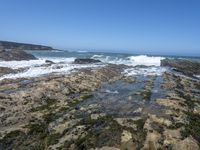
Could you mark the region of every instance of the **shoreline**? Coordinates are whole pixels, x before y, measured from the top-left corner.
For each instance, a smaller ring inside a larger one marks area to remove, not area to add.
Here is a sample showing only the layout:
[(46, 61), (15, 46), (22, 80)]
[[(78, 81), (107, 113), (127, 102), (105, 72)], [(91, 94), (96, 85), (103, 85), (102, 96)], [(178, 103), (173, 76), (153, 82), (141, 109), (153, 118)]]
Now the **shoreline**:
[[(93, 148), (102, 148), (122, 149), (130, 147), (141, 148), (163, 148), (167, 146), (171, 146), (175, 149), (179, 144), (183, 145), (189, 142), (194, 148), (198, 146), (198, 132), (192, 132), (198, 130), (199, 124), (197, 126), (193, 125), (193, 120), (190, 120), (195, 116), (200, 118), (200, 105), (198, 101), (200, 94), (199, 88), (200, 84), (200, 80), (195, 80), (181, 76), (172, 72), (164, 72), (161, 76), (151, 75), (144, 77), (139, 75), (131, 76), (125, 76), (121, 73), (127, 66), (110, 64), (100, 68), (85, 68), (67, 75), (52, 75), (40, 77), (11, 80), (4, 80), (1, 84), (0, 96), (1, 98), (0, 104), (1, 108), (1, 134), (0, 147), (7, 149), (8, 146), (22, 148), (34, 147), (37, 148), (39, 144), (42, 148), (54, 149), (58, 148), (77, 149), (84, 148), (88, 149)], [(10, 141), (16, 141), (9, 145), (5, 144)], [(167, 93), (161, 95), (161, 89)], [(192, 131), (188, 130), (192, 124)], [(105, 141), (103, 139), (107, 137), (110, 137)], [(47, 141), (48, 144), (43, 143)]]

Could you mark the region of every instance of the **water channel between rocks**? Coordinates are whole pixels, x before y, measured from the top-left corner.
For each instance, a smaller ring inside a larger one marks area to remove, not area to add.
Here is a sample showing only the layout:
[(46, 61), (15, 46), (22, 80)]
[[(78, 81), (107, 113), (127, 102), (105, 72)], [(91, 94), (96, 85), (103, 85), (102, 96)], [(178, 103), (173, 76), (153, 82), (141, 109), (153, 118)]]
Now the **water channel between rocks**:
[[(121, 117), (125, 117), (142, 116), (146, 115), (145, 116), (149, 113), (158, 115), (159, 116), (165, 116), (164, 112), (165, 108), (160, 106), (155, 103), (156, 98), (165, 98), (167, 94), (167, 92), (161, 88), (161, 85), (164, 79), (160, 76), (137, 76), (135, 82), (131, 83), (126, 82), (121, 80), (116, 81), (112, 83), (106, 83), (102, 84), (101, 88), (98, 90), (94, 92), (92, 97), (78, 104), (78, 107), (84, 107), (86, 108), (93, 104), (100, 106), (96, 109), (96, 111), (104, 113), (112, 114), (114, 116)], [(152, 97), (148, 100), (144, 100), (142, 95), (141, 92), (144, 91), (146, 81), (152, 81), (151, 96)]]

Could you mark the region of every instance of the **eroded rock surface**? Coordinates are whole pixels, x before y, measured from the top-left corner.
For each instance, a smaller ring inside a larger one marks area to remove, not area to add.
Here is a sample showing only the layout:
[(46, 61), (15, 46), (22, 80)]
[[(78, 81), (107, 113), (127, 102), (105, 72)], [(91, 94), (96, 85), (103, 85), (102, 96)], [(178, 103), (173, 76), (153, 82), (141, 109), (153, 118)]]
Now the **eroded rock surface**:
[(200, 75), (200, 62), (190, 60), (182, 59), (163, 59), (165, 60), (161, 60), (161, 66), (165, 66), (172, 67), (176, 69), (176, 71), (178, 71), (190, 76), (196, 75)]
[(176, 149), (178, 148), (194, 150), (199, 149), (200, 135), (200, 80), (177, 75), (172, 72), (166, 72), (161, 76), (141, 76), (125, 77), (122, 73), (127, 66), (110, 64), (101, 68), (85, 69), (80, 70), (67, 75), (57, 75), (53, 74), (46, 76), (34, 78), (18, 79), (3, 79), (0, 83), (0, 149), (45, 149), (82, 150), (86, 149), (95, 150), (125, 149), (129, 150), (146, 149)]

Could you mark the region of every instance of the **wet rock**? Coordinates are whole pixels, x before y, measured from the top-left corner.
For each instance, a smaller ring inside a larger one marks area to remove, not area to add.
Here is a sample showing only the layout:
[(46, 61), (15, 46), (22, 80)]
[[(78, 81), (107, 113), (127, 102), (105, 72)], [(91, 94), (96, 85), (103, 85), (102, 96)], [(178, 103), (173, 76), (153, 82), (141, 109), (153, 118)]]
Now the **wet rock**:
[[(140, 91), (138, 95), (129, 94), (119, 106), (127, 110), (126, 104), (128, 106), (130, 101), (139, 106), (130, 109), (131, 115), (125, 113), (118, 115), (118, 108), (113, 114), (106, 110), (106, 115), (101, 115), (105, 112), (101, 104), (93, 100), (100, 101), (106, 97), (97, 98), (95, 93), (100, 86), (106, 82), (110, 85), (114, 82), (120, 80), (129, 85), (130, 83), (125, 82), (122, 73), (126, 66), (110, 64), (97, 69), (83, 69), (71, 74), (61, 75), (51, 75), (34, 78), (19, 79), (13, 80), (1, 81), (0, 106), (0, 114), (1, 120), (0, 127), (1, 129), (0, 134), (3, 138), (11, 130), (21, 129), (22, 128), (27, 130), (26, 125), (32, 122), (44, 121), (45, 138), (38, 139), (42, 131), (35, 128), (32, 130), (36, 137), (32, 135), (27, 135), (31, 143), (39, 142), (44, 143), (50, 139), (50, 145), (45, 144), (43, 149), (67, 149), (71, 150), (78, 149), (100, 149), (104, 150), (115, 149), (126, 149), (130, 150), (139, 149), (162, 149), (175, 147), (183, 138), (180, 134), (188, 122), (187, 115), (189, 102), (177, 92), (178, 87), (177, 84), (183, 84), (182, 93), (190, 93), (194, 105), (190, 111), (199, 114), (200, 105), (197, 100), (200, 94), (191, 92), (191, 89), (198, 89), (199, 83), (195, 80), (190, 80), (186, 77), (179, 78), (173, 74), (164, 74), (164, 89), (168, 92), (166, 97), (158, 98), (150, 103), (156, 105), (157, 113), (148, 110), (153, 108), (149, 106), (149, 102), (141, 103), (137, 103), (137, 98), (141, 98)], [(144, 89), (148, 90), (152, 88), (153, 79), (149, 76), (147, 79), (139, 83), (144, 84)], [(29, 143), (24, 147), (17, 146), (16, 149), (30, 149)], [(15, 137), (10, 142), (18, 144)], [(138, 77), (131, 84), (138, 84)], [(198, 131), (198, 123), (196, 127), (193, 131)], [(87, 103), (92, 99), (93, 103)], [(19, 135), (18, 140), (23, 136)], [(112, 95), (107, 92), (107, 96)], [(113, 105), (107, 109), (112, 109)], [(3, 145), (7, 144), (4, 141)], [(199, 119), (192, 119), (195, 121)], [(130, 90), (128, 88), (124, 90)], [(111, 105), (113, 104), (105, 103)], [(23, 139), (24, 141), (28, 139)]]
[(37, 58), (31, 54), (28, 53), (22, 50), (12, 50), (8, 51), (4, 50), (2, 51), (0, 51), (0, 60), (9, 61), (13, 61), (13, 60), (17, 61), (26, 60), (36, 60)]
[(10, 68), (4, 67), (0, 67), (0, 76), (5, 75), (3, 74), (15, 73), (15, 70), (14, 70)]
[(173, 150), (199, 150), (199, 147), (196, 140), (195, 140), (191, 137), (189, 137), (185, 139), (184, 140), (177, 143), (173, 146)]
[(158, 99), (157, 98), (156, 103), (163, 106), (170, 107), (172, 109), (180, 110), (185, 111), (187, 111), (187, 108), (183, 106), (181, 108), (180, 106), (180, 102), (175, 99)]
[(163, 59), (165, 60), (161, 60), (161, 66), (166, 66), (175, 68), (177, 72), (178, 71), (184, 73), (186, 75), (192, 76), (195, 75), (199, 75), (200, 73), (200, 63), (196, 61), (187, 60), (183, 59)]
[(85, 59), (76, 59), (74, 60), (74, 64), (87, 64), (98, 63), (102, 62), (100, 60), (92, 59), (87, 58)]
[(50, 64), (56, 64), (54, 62), (49, 60), (45, 60), (45, 63)]

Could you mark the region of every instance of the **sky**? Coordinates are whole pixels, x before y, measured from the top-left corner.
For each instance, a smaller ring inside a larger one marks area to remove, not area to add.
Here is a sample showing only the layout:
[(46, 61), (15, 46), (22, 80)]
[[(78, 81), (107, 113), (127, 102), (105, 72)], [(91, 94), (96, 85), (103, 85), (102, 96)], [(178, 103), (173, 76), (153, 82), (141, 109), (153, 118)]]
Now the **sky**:
[(65, 49), (101, 51), (121, 52), (125, 52), (145, 54), (183, 55), (200, 56), (200, 0), (0, 0), (0, 40), (12, 41), (30, 43), (49, 45), (59, 49)]

